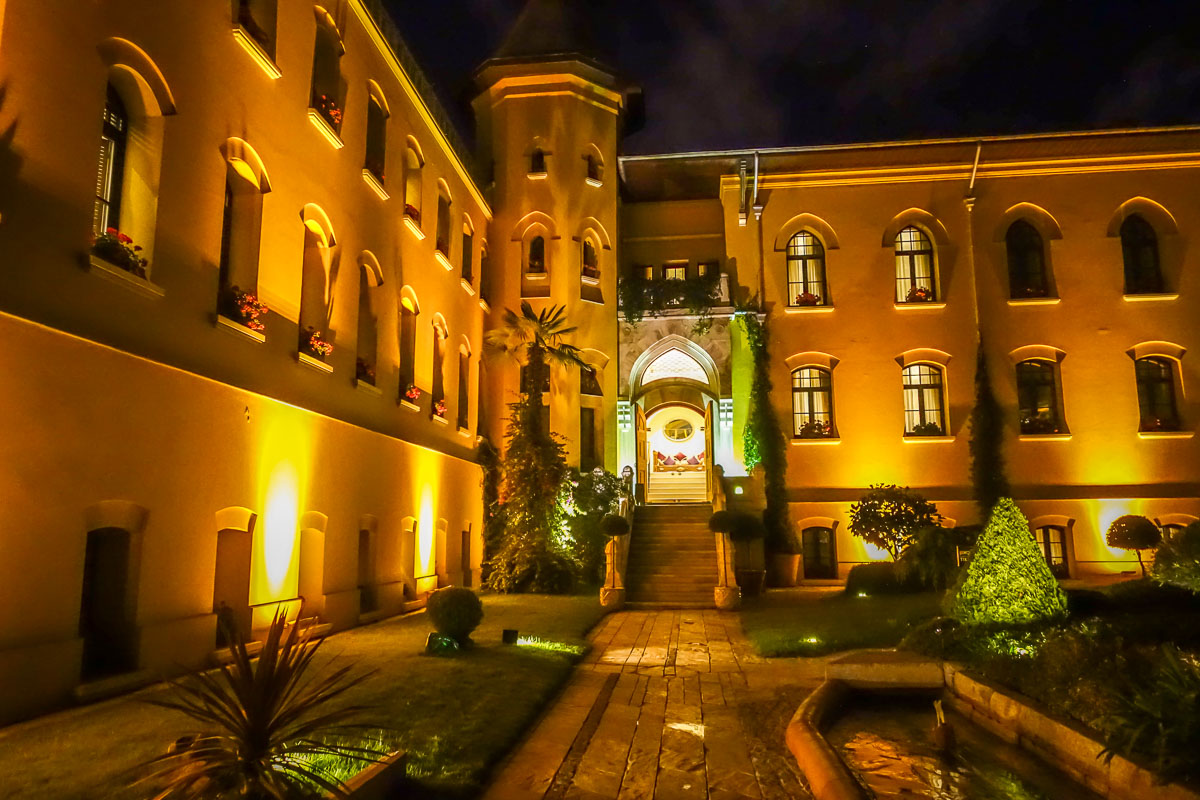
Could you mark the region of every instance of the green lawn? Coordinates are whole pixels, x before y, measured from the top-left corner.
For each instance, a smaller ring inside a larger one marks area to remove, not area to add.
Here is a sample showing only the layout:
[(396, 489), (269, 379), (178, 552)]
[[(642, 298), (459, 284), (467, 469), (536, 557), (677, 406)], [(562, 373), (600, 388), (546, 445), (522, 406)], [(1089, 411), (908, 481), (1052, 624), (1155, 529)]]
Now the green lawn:
[(740, 614), (744, 631), (757, 652), (763, 656), (815, 656), (857, 648), (894, 647), (911, 627), (937, 615), (941, 596), (937, 593), (852, 597), (841, 592), (806, 589), (769, 590), (759, 597), (747, 599)]
[[(569, 675), (575, 655), (545, 647), (505, 647), (499, 643), (502, 628), (515, 628), (544, 642), (583, 646), (585, 634), (602, 615), (596, 595), (569, 597), (484, 595), (485, 618), (473, 636), (478, 646), (456, 658), (433, 658), (421, 654), (430, 625), (424, 614), (387, 621), (339, 634), (324, 642), (317, 661), (321, 664), (354, 664), (357, 670), (373, 671), (371, 677), (345, 696), (346, 703), (364, 704), (375, 710), (362, 721), (395, 729), (399, 745), (409, 752), (409, 776), (420, 784), (414, 795), (425, 798), (470, 797), (477, 793), (492, 766), (512, 746)], [(128, 697), (65, 712), (0, 729), (0, 794), (7, 798), (53, 798), (60, 800), (145, 797), (145, 792), (126, 787), (133, 767), (165, 750), (168, 743), (191, 730), (187, 717), (143, 703), (164, 690), (152, 688)]]

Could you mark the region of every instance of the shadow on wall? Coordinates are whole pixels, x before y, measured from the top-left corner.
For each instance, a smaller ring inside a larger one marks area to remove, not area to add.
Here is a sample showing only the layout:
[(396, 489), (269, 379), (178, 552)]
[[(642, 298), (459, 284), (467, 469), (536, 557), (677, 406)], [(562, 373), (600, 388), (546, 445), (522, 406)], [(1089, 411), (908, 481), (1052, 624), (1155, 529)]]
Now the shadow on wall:
[[(0, 85), (0, 126), (4, 126), (0, 135), (0, 226), (10, 222), (11, 210), (16, 200), (24, 194), (18, 191), (18, 181), (22, 160), (13, 148), (18, 122), (15, 117), (6, 123), (4, 121), (4, 108), (8, 90), (7, 84)], [(4, 228), (0, 227), (0, 236)]]

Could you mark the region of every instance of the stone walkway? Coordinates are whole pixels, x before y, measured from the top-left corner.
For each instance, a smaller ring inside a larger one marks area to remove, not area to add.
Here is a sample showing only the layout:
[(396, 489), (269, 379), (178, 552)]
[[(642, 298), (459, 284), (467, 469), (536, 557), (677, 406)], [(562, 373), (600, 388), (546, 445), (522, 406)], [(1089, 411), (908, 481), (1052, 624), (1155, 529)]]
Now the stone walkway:
[(593, 648), (560, 697), (514, 754), (499, 770), (484, 800), (684, 800), (772, 800), (810, 796), (783, 742), (783, 730), (799, 702), (819, 682), (820, 670), (793, 659), (768, 661), (755, 656), (742, 633), (737, 614), (711, 610), (624, 611), (605, 618), (591, 634)]

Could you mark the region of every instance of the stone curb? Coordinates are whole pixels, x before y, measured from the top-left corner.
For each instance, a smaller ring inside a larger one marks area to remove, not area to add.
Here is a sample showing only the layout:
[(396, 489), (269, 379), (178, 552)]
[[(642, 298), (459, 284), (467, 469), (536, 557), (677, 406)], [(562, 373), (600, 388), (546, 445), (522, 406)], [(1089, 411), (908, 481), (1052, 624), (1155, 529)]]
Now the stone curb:
[[(346, 795), (354, 800), (382, 800), (395, 796), (395, 792), (402, 787), (406, 779), (406, 751), (400, 750), (388, 756), (383, 760), (370, 765), (346, 782)], [(338, 796), (330, 793), (325, 797), (332, 798)]]
[(816, 800), (865, 800), (866, 794), (819, 730), (828, 712), (838, 707), (848, 692), (848, 687), (841, 681), (827, 679), (800, 705), (787, 727), (785, 737), (788, 747), (805, 777)]

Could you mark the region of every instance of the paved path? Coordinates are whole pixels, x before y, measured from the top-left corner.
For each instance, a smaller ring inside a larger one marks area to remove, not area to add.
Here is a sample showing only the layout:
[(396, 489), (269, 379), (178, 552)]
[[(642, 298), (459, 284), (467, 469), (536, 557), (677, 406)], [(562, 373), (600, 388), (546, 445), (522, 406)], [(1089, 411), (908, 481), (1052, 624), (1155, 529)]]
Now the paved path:
[(819, 671), (793, 659), (768, 661), (753, 654), (741, 630), (737, 614), (710, 610), (627, 611), (606, 617), (591, 634), (593, 648), (557, 701), (510, 759), (499, 770), (484, 800), (685, 800), (773, 800), (809, 796), (783, 741), (783, 729), (801, 699), (819, 682)]

